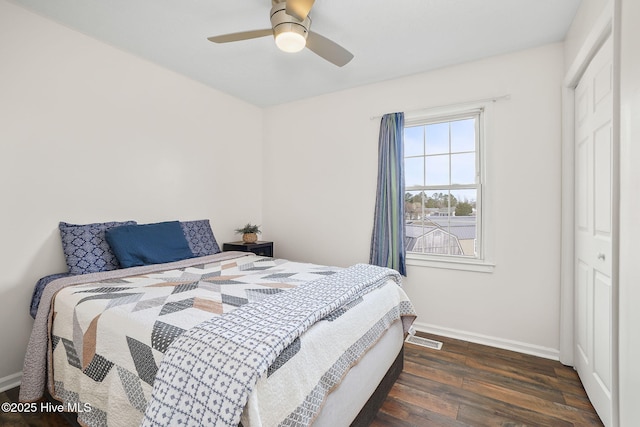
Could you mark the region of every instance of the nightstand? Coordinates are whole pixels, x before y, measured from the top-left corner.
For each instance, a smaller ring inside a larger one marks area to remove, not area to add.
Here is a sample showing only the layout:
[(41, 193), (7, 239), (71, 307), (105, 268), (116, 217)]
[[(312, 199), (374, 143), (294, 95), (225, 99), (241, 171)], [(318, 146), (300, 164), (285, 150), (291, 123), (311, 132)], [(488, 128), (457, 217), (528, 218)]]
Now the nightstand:
[(273, 242), (269, 241), (258, 241), (254, 243), (246, 243), (242, 241), (238, 241), (236, 242), (229, 242), (223, 244), (223, 251), (236, 251), (251, 252), (257, 255), (262, 256), (273, 257)]

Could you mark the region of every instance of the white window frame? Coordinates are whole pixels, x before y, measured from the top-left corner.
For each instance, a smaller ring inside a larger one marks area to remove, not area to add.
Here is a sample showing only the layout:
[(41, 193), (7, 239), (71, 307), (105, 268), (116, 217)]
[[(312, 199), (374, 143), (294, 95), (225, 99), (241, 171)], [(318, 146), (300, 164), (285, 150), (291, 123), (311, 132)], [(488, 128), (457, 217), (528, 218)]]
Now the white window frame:
[(485, 103), (474, 105), (469, 105), (430, 109), (412, 113), (405, 113), (405, 128), (439, 122), (447, 122), (478, 114), (477, 127), (478, 136), (476, 142), (476, 185), (477, 189), (476, 212), (476, 236), (478, 246), (478, 257), (472, 257), (449, 255), (437, 255), (414, 252), (406, 252), (406, 265), (480, 272), (490, 273), (494, 271), (495, 265), (488, 261), (490, 253), (490, 245), (487, 244), (488, 230), (486, 195), (487, 194), (486, 175), (487, 164), (485, 155), (487, 136), (487, 125), (491, 106)]

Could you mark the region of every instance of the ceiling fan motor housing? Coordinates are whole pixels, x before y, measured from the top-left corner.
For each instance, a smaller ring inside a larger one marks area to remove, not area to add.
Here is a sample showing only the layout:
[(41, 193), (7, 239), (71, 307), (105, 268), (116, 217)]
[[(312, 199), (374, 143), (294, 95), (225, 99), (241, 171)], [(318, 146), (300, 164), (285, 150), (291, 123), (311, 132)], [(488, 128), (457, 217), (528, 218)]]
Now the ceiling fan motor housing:
[(306, 41), (311, 23), (310, 17), (308, 15), (303, 22), (294, 17), (286, 13), (286, 2), (279, 2), (273, 4), (270, 15), (270, 18), (273, 30), (274, 36), (276, 38), (282, 33), (295, 33), (301, 35)]

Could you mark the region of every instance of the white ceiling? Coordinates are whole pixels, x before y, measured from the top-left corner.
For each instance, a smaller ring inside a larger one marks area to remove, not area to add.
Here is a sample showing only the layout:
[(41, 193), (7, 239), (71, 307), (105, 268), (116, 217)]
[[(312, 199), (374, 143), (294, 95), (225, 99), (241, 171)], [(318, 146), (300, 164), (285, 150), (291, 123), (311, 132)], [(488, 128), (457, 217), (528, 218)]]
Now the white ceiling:
[(216, 45), (207, 40), (208, 36), (269, 27), (271, 0), (12, 0), (16, 3), (90, 36), (132, 53), (258, 106), (270, 106), (370, 83), (396, 78), (493, 55), (500, 54), (563, 40), (581, 0), (317, 0), (311, 12), (312, 30), (340, 44), (354, 54), (354, 59), (341, 69), (306, 50), (293, 55), (278, 51), (271, 37)]

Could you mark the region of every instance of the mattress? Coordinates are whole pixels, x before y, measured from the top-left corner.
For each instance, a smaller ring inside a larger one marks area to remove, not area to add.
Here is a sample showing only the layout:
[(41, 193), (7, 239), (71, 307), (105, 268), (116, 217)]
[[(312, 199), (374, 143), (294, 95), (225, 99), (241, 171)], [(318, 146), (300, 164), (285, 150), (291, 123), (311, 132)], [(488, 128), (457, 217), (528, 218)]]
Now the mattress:
[(313, 423), (313, 427), (333, 427), (351, 424), (367, 401), (371, 397), (398, 355), (403, 346), (405, 336), (401, 322), (397, 321), (384, 333), (377, 343), (366, 352), (357, 364), (350, 369), (346, 375), (333, 391), (326, 398), (322, 410)]
[[(49, 386), (51, 395), (75, 408), (88, 404), (93, 410), (79, 414), (79, 420), (86, 425), (138, 425), (153, 402), (164, 405), (156, 389), (166, 363), (165, 354), (175, 343), (198, 325), (206, 324), (210, 318), (252, 307), (265, 301), (271, 305), (279, 293), (319, 283), (329, 283), (328, 277), (341, 274), (343, 269), (247, 255), (232, 259), (226, 254), (221, 257), (204, 257), (189, 263), (173, 263), (152, 268), (135, 268), (125, 273), (119, 271), (72, 286), (51, 284), (60, 287), (54, 305), (51, 327)], [(240, 415), (244, 426), (295, 425), (340, 425), (353, 418), (369, 397), (401, 348), (403, 334), (414, 317), (413, 309), (401, 288), (392, 279), (386, 281), (330, 310), (290, 343), (258, 378), (247, 394), (246, 405)], [(25, 397), (35, 395), (26, 386)], [(181, 407), (164, 407), (179, 412)]]

